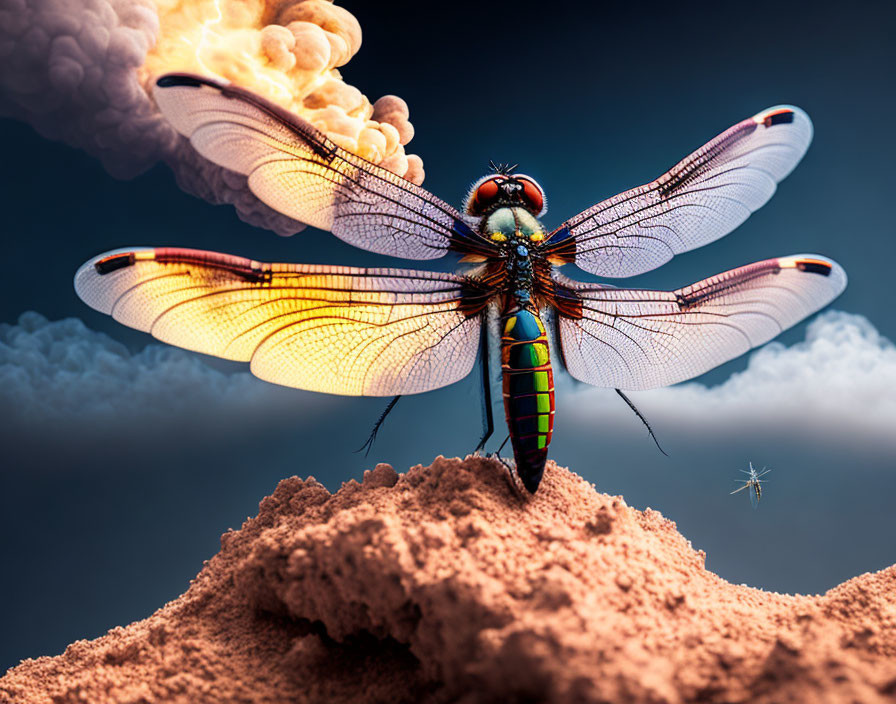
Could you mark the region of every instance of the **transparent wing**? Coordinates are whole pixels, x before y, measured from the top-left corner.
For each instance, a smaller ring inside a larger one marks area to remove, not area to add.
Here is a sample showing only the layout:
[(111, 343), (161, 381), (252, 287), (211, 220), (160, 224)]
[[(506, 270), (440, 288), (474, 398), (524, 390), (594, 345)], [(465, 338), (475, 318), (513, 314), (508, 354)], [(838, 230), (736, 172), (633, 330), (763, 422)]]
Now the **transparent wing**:
[(846, 287), (846, 276), (840, 265), (816, 255), (799, 255), (770, 259), (728, 271), (679, 290), (668, 292), (634, 289), (619, 289), (557, 280), (555, 294), (561, 348), (567, 368), (573, 377), (597, 386), (633, 390), (659, 387), (692, 378), (765, 342), (835, 299)]
[(603, 201), (567, 221), (551, 234), (545, 248), (546, 255), (559, 262), (571, 262), (588, 271), (606, 277), (628, 277), (654, 269), (678, 254), (708, 244), (733, 230), (773, 196), (777, 183), (789, 174), (806, 152), (813, 134), (811, 121), (801, 109), (777, 105), (735, 125), (690, 155), (656, 180)]
[(153, 93), (160, 110), (179, 132), (188, 137), (197, 151), (212, 162), (247, 176), (250, 189), (258, 198), (277, 211), (302, 222), (328, 231), (357, 247), (384, 254), (411, 259), (431, 259), (443, 256), (449, 248), (465, 252), (493, 251), (495, 245), (474, 233), (455, 209), (418, 186), (337, 146), (309, 122), (248, 91), (189, 74), (168, 74), (158, 78)]
[(267, 264), (217, 253), (184, 249), (142, 248), (105, 253), (81, 266), (75, 277), (76, 292), (87, 304), (126, 325), (150, 333), (162, 341), (191, 350), (233, 360), (251, 362), (251, 371), (266, 381), (303, 389), (345, 395), (385, 396), (423, 392), (458, 381), (470, 372), (477, 356), (481, 312), (487, 296), (472, 282), (452, 274), (294, 264)]

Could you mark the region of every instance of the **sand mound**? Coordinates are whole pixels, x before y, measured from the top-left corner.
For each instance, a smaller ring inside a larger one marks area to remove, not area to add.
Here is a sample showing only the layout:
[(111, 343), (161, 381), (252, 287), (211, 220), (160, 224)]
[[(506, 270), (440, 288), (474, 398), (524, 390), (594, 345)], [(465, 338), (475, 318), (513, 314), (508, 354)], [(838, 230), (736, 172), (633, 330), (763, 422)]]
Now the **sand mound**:
[(146, 619), (92, 641), (76, 641), (59, 657), (25, 661), (0, 680), (0, 702), (92, 702), (468, 702), (896, 702), (896, 567), (858, 577), (818, 597), (782, 595), (730, 584), (704, 569), (704, 557), (659, 512), (631, 510), (621, 498), (602, 495), (575, 474), (549, 463), (539, 495), (527, 502), (512, 494), (497, 462), (471, 457), (464, 461), (438, 458), (430, 468), (416, 467), (401, 477), (384, 464), (332, 495), (315, 480), (286, 479), (260, 504), (260, 515), (222, 537), (222, 551), (209, 561), (185, 594)]

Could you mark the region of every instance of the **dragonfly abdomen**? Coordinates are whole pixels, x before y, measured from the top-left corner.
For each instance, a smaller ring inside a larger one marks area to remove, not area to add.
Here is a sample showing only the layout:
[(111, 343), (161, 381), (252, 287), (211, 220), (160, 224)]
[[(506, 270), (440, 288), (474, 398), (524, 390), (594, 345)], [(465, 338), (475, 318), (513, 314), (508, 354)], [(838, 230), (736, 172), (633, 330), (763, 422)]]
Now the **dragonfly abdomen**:
[(535, 311), (524, 308), (519, 308), (503, 315), (502, 354), (503, 390), (506, 418), (513, 447), (517, 471), (526, 489), (534, 493), (542, 478), (552, 433), (554, 410), (554, 385), (547, 338), (543, 324)]

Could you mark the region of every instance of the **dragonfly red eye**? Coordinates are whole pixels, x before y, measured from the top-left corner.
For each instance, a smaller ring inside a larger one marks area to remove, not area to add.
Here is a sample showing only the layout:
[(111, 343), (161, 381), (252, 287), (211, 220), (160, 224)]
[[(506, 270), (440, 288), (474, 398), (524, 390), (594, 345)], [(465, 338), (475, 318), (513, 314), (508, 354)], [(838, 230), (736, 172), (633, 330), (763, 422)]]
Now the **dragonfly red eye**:
[(485, 181), (478, 186), (470, 204), (470, 209), (472, 213), (477, 214), (483, 213), (498, 197), (499, 193), (499, 186), (498, 179), (493, 178)]
[(522, 197), (531, 210), (535, 215), (540, 214), (544, 206), (544, 197), (540, 187), (533, 182), (525, 178), (517, 179), (523, 188)]

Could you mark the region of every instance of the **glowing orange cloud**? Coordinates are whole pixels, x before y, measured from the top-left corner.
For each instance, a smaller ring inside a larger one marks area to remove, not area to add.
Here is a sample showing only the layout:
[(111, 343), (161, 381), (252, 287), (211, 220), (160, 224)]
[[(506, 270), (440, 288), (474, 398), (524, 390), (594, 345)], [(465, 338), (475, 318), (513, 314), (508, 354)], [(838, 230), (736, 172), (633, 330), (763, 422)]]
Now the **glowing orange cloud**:
[(385, 96), (373, 104), (356, 88), (344, 82), (337, 68), (347, 63), (361, 47), (361, 28), (352, 13), (325, 0), (154, 0), (159, 18), (159, 37), (138, 72), (144, 87), (156, 76), (169, 71), (193, 72), (229, 81), (258, 93), (307, 119), (341, 146), (419, 184), (424, 176), (421, 159), (405, 153), (404, 146), (414, 136), (406, 103), (395, 96)]

